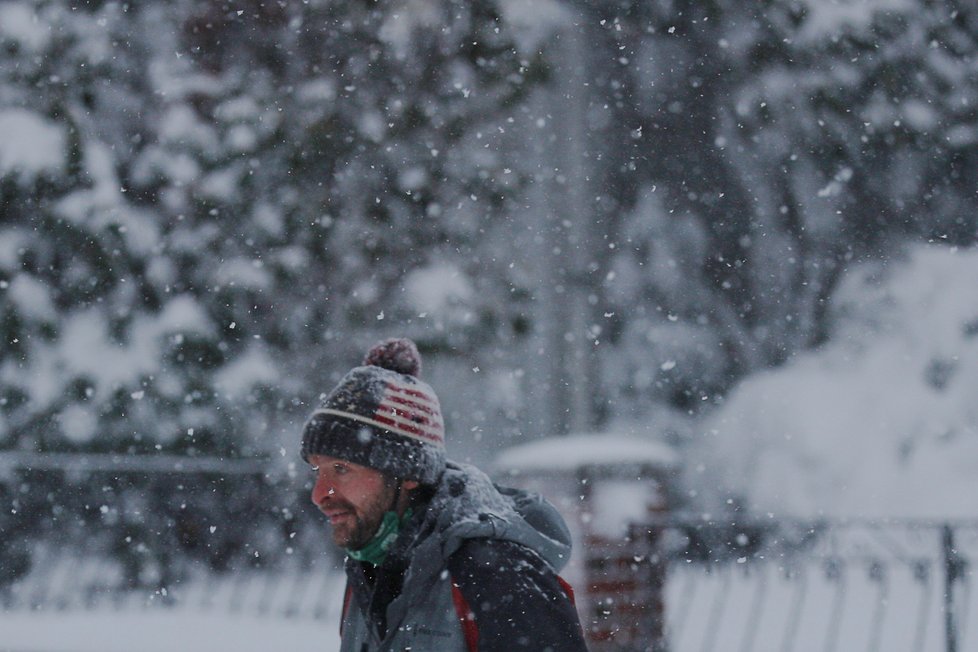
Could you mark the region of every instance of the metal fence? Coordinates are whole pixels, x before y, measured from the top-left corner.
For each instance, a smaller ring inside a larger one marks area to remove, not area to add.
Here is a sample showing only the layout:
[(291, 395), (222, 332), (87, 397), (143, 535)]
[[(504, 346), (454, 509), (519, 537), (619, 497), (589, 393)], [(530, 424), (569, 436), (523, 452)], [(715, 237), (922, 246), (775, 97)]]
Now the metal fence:
[(180, 609), (234, 615), (319, 619), (333, 617), (344, 581), (335, 556), (329, 555), (321, 525), (312, 533), (294, 515), (262, 505), (274, 494), (270, 484), (286, 474), (265, 459), (233, 460), (165, 455), (65, 454), (4, 451), (0, 453), (0, 497), (6, 485), (12, 513), (0, 514), (0, 611), (12, 612)]
[(81, 556), (43, 545), (35, 551), (31, 572), (13, 583), (0, 587), (0, 610), (7, 612), (103, 612), (128, 613), (159, 609), (271, 618), (334, 620), (339, 612), (345, 578), (342, 571), (325, 562), (310, 568), (298, 564), (274, 568), (243, 568), (218, 574), (202, 566), (169, 585), (152, 588), (130, 588), (125, 581), (124, 570), (118, 560), (107, 557)]
[[(594, 550), (592, 584), (594, 601), (585, 626), (600, 625), (601, 637), (592, 638), (592, 650), (679, 652), (959, 652), (978, 648), (978, 601), (973, 600), (973, 561), (978, 558), (978, 522), (886, 521), (767, 521), (733, 525), (675, 519), (632, 527), (629, 538)], [(152, 589), (128, 589), (118, 560), (83, 556), (42, 544), (34, 548), (32, 572), (0, 589), (2, 611), (112, 611), (118, 613), (162, 609), (330, 621), (337, 619), (343, 576), (324, 559), (310, 567), (304, 563), (275, 568), (243, 568), (218, 575), (204, 567), (186, 573), (180, 581)]]
[(978, 521), (939, 522), (924, 520), (807, 520), (771, 519), (734, 524), (673, 519), (633, 528), (630, 538), (650, 542), (648, 562), (664, 575), (656, 581), (663, 587), (661, 637), (657, 640), (623, 646), (618, 649), (681, 652), (739, 651), (744, 652), (849, 652), (862, 651), (955, 652), (978, 648), (978, 606), (972, 602), (973, 573), (971, 561), (978, 558)]

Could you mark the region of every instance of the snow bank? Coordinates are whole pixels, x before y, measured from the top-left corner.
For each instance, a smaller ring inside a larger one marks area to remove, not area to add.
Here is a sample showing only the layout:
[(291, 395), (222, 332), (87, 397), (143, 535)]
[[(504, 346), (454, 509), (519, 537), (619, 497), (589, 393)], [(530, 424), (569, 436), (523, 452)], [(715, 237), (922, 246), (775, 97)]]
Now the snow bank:
[(974, 400), (978, 371), (978, 251), (929, 246), (915, 248), (900, 266), (873, 264), (854, 269), (846, 276), (831, 304), (833, 335), (824, 348), (799, 357), (782, 368), (746, 379), (712, 421), (704, 442), (711, 464), (703, 467), (706, 477), (745, 497), (754, 509), (798, 516), (936, 517), (973, 517), (976, 513), (974, 496), (978, 494), (978, 406)]

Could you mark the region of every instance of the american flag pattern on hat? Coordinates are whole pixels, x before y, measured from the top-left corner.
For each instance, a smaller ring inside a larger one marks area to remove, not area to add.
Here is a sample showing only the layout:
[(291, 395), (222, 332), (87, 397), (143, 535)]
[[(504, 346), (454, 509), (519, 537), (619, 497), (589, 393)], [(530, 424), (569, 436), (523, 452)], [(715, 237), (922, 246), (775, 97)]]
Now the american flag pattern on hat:
[(390, 378), (385, 381), (379, 402), (371, 414), (366, 415), (330, 408), (319, 408), (313, 414), (334, 415), (369, 425), (444, 449), (444, 429), (438, 399), (433, 393), (425, 392), (418, 383), (409, 384), (398, 379)]

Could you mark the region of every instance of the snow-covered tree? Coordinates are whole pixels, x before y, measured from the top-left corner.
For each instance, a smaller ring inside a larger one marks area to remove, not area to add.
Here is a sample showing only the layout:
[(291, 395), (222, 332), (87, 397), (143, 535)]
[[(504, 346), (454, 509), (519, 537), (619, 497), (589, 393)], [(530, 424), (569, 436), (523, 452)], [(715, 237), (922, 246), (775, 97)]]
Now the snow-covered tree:
[[(0, 224), (3, 246), (0, 252), (0, 325), (7, 344), (0, 353), (0, 449), (45, 452), (110, 452), (130, 456), (161, 453), (229, 458), (294, 455), (298, 428), (312, 401), (358, 358), (365, 344), (395, 329), (410, 329), (429, 353), (466, 348), (493, 318), (476, 308), (448, 321), (438, 307), (429, 318), (405, 297), (413, 283), (442, 268), (458, 270), (461, 287), (469, 287), (475, 248), (492, 218), (522, 182), (507, 172), (495, 146), (505, 113), (533, 84), (533, 62), (519, 55), (494, 2), (306, 3), (283, 6), (248, 1), (235, 7), (187, 2), (141, 5), (94, 3), (80, 7), (54, 0), (42, 3), (10, 2), (1, 6), (0, 40), (7, 53), (0, 66)], [(262, 533), (243, 534), (247, 525), (293, 519), (292, 487), (256, 486), (246, 479), (211, 487), (208, 480), (150, 482), (128, 474), (120, 481), (98, 475), (92, 487), (73, 497), (70, 489), (52, 503), (96, 509), (119, 553), (149, 548), (129, 574), (138, 580), (154, 562), (162, 568), (173, 541), (222, 565), (228, 551), (257, 549)], [(43, 493), (37, 509), (15, 509), (12, 527), (43, 526)], [(183, 497), (190, 490), (224, 497), (218, 501), (195, 500), (201, 511), (188, 515)], [(234, 518), (241, 523), (208, 532), (209, 524)], [(238, 500), (242, 509), (222, 516)]]
[[(721, 393), (746, 374), (778, 364), (827, 338), (826, 300), (851, 261), (884, 254), (899, 239), (942, 237), (962, 244), (974, 241), (976, 215), (973, 177), (975, 64), (974, 11), (957, 3), (864, 3), (844, 9), (829, 2), (679, 2), (661, 3), (589, 3), (582, 8), (613, 36), (616, 48), (606, 48), (603, 74), (612, 80), (603, 96), (605, 109), (618, 117), (616, 142), (628, 161), (609, 169), (607, 186), (629, 219), (611, 222), (611, 235), (620, 252), (612, 264), (623, 272), (616, 314), (628, 310), (641, 321), (622, 316), (618, 355), (632, 366), (612, 362), (609, 373), (638, 366), (641, 378), (667, 380), (659, 352), (680, 328), (648, 329), (649, 314), (673, 316), (695, 341), (670, 371), (691, 370), (696, 384)], [(634, 394), (634, 373), (627, 371), (612, 382)], [(689, 399), (689, 391), (665, 397), (678, 406)], [(647, 205), (650, 192), (659, 198), (655, 207)], [(702, 347), (712, 361), (704, 369)]]

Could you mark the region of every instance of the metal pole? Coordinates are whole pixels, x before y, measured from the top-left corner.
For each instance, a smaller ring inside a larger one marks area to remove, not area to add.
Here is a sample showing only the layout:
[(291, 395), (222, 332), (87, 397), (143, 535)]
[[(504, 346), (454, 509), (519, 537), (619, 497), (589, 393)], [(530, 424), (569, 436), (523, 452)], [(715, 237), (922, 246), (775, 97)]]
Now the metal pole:
[(943, 526), (942, 537), (942, 546), (945, 570), (945, 580), (944, 603), (946, 652), (957, 652), (956, 629), (954, 614), (954, 587), (959, 571), (959, 562), (954, 545), (954, 535), (952, 527), (947, 524)]

